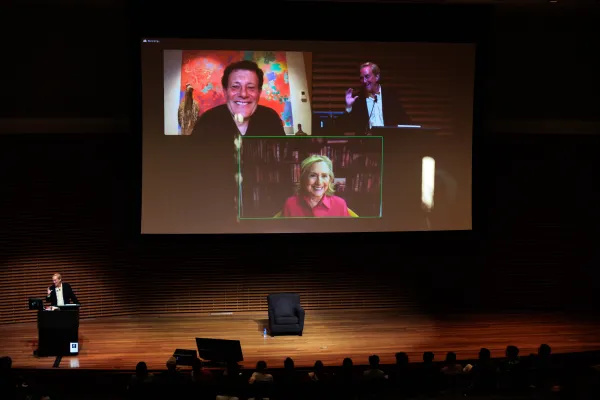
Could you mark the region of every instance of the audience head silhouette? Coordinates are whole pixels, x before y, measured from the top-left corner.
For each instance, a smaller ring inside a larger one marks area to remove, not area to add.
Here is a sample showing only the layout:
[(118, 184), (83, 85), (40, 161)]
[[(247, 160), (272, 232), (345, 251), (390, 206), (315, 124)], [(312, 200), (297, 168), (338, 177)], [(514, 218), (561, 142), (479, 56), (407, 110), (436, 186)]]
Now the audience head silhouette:
[(446, 355), (446, 363), (450, 364), (451, 362), (452, 364), (456, 363), (457, 359), (457, 357), (455, 353), (453, 352), (448, 352)]
[(266, 362), (261, 360), (262, 361), (258, 361), (256, 365), (256, 371), (259, 372), (264, 372), (267, 368), (267, 364)]
[(519, 348), (516, 346), (511, 345), (507, 346), (505, 353), (507, 358), (511, 359), (515, 359), (518, 358), (519, 354)]
[(371, 368), (376, 368), (379, 366), (380, 360), (379, 356), (375, 355), (371, 355), (370, 357), (369, 355), (369, 364)]
[(287, 357), (284, 362), (284, 367), (286, 370), (290, 370), (294, 369), (295, 365), (293, 359), (289, 357)]
[(147, 364), (144, 362), (138, 362), (138, 363), (136, 366), (136, 375), (139, 377), (144, 377), (148, 375), (148, 371)]
[(314, 363), (314, 370), (317, 372), (322, 372), (324, 368), (324, 365), (322, 361), (318, 360)]
[(486, 361), (491, 359), (491, 353), (489, 349), (485, 348), (481, 348), (479, 352), (479, 360), (486, 360)]
[(426, 363), (432, 363), (434, 359), (434, 353), (429, 351), (423, 353), (423, 362)]
[(167, 371), (167, 373), (176, 373), (177, 371), (177, 365), (176, 358), (174, 357), (170, 357), (166, 363)]
[(538, 355), (541, 357), (548, 357), (550, 356), (552, 351), (550, 346), (547, 344), (541, 344), (538, 350)]
[(409, 359), (408, 355), (404, 352), (399, 352), (395, 354), (396, 361), (396, 365), (398, 365), (407, 366), (409, 363)]

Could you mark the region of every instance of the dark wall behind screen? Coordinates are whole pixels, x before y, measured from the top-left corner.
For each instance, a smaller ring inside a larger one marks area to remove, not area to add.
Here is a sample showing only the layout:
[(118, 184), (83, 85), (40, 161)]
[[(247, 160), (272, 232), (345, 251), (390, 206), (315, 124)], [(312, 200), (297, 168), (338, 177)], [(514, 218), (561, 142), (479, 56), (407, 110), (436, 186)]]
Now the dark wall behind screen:
[[(430, 21), (427, 31), (435, 31), (436, 24), (452, 29), (480, 24), (490, 44), (485, 60), (489, 67), (486, 73), (484, 121), (489, 132), (542, 133), (546, 130), (556, 131), (561, 128), (568, 133), (564, 123), (548, 126), (550, 122), (569, 121), (570, 132), (590, 126), (589, 120), (598, 121), (596, 104), (600, 103), (600, 79), (596, 72), (600, 65), (600, 53), (593, 50), (598, 47), (598, 7), (565, 7), (550, 4), (551, 7), (498, 7), (481, 12), (481, 8), (440, 7)], [(3, 82), (1, 118), (40, 118), (49, 117), (100, 118), (128, 118), (131, 111), (131, 50), (128, 36), (135, 27), (119, 0), (99, 0), (91, 3), (105, 6), (60, 6), (61, 0), (56, 7), (31, 5), (25, 0), (20, 7), (6, 7), (1, 16), (7, 28), (21, 22), (27, 29), (20, 30), (18, 35), (7, 35), (3, 43), (3, 52), (15, 62), (5, 62), (0, 65), (2, 76), (11, 77)], [(360, 16), (362, 7), (348, 4), (350, 15)], [(311, 30), (295, 29), (288, 34), (308, 35)], [(257, 35), (272, 36), (271, 32), (258, 30)], [(338, 3), (333, 6), (334, 14), (342, 6)], [(209, 29), (220, 27), (216, 21)], [(405, 21), (407, 27), (412, 21)]]
[[(128, 126), (131, 104), (129, 49), (125, 37), (129, 27), (122, 8), (114, 6), (45, 9), (32, 7), (2, 14), (29, 27), (4, 45), (6, 54), (20, 63), (1, 63), (2, 76), (9, 76), (2, 91), (0, 165), (3, 172), (3, 193), (0, 197), (0, 261), (6, 288), (0, 296), (0, 322), (35, 321), (35, 315), (26, 310), (27, 298), (44, 294), (54, 270), (63, 272), (85, 305), (84, 318), (142, 312), (189, 312), (265, 310), (264, 296), (271, 291), (292, 290), (302, 293), (307, 308), (395, 307), (408, 312), (444, 313), (516, 309), (564, 309), (573, 311), (591, 309), (598, 284), (591, 233), (598, 224), (598, 213), (593, 206), (599, 201), (593, 161), (599, 137), (585, 134), (598, 124), (589, 102), (598, 102), (597, 78), (592, 72), (598, 69), (598, 38), (589, 12), (544, 15), (532, 11), (526, 24), (523, 16), (501, 11), (493, 13), (485, 95), (480, 106), (484, 112), (483, 129), (476, 133), (474, 220), (477, 235), (438, 235), (332, 236), (330, 253), (306, 253), (311, 238), (280, 236), (269, 240), (270, 256), (266, 258), (264, 237), (239, 241), (221, 237), (190, 236), (168, 237), (139, 237), (139, 142)], [(535, 72), (552, 64), (554, 72)], [(582, 90), (574, 90), (570, 82), (575, 82)], [(161, 296), (153, 295), (160, 286)]]

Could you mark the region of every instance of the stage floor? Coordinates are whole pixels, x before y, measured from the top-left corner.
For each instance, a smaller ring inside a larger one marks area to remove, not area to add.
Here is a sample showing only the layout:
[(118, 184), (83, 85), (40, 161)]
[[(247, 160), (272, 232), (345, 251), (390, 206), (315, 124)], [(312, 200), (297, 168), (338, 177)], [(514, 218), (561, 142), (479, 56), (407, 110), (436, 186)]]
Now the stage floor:
[[(226, 316), (183, 314), (100, 318), (82, 320), (80, 324), (80, 354), (75, 357), (64, 357), (59, 368), (122, 370), (133, 370), (138, 361), (145, 361), (150, 369), (163, 369), (167, 360), (177, 348), (195, 349), (195, 337), (231, 339), (240, 340), (245, 360), (241, 365), (252, 369), (257, 361), (265, 360), (270, 367), (282, 367), (284, 359), (290, 355), (299, 367), (310, 367), (316, 359), (322, 360), (326, 366), (340, 365), (344, 357), (352, 357), (355, 364), (367, 364), (368, 355), (378, 354), (384, 364), (393, 364), (395, 352), (402, 351), (407, 352), (412, 362), (421, 361), (423, 351), (435, 351), (435, 360), (443, 360), (447, 351), (455, 351), (459, 359), (476, 358), (480, 347), (489, 347), (494, 357), (501, 357), (507, 345), (517, 345), (524, 356), (534, 352), (541, 343), (551, 344), (554, 353), (600, 350), (599, 321), (577, 319), (563, 315), (473, 315), (435, 320), (425, 315), (407, 315), (395, 310), (368, 310), (312, 311), (308, 310), (303, 336), (283, 336), (263, 338), (262, 332), (268, 321), (265, 313), (238, 313)], [(35, 358), (32, 351), (37, 347), (37, 328), (35, 322), (0, 326), (0, 355), (9, 355), (13, 360), (13, 368), (52, 368), (55, 358)]]

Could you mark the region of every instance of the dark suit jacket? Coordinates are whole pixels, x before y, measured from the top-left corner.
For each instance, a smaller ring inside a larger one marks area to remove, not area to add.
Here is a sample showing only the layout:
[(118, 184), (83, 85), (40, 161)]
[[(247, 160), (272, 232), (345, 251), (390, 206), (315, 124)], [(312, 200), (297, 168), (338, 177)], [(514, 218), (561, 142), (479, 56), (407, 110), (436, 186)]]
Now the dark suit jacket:
[[(385, 126), (404, 125), (413, 123), (406, 113), (399, 99), (399, 92), (394, 87), (381, 85), (382, 91), (382, 101), (383, 117)], [(348, 132), (354, 132), (358, 135), (362, 135), (366, 133), (369, 127), (369, 115), (371, 111), (367, 105), (366, 96), (363, 91), (356, 100), (350, 113), (345, 112), (343, 116), (343, 121), (341, 125), (341, 133)]]
[[(68, 283), (63, 282), (62, 285), (64, 303), (66, 304), (70, 303), (79, 304), (79, 302), (74, 292), (71, 287)], [(55, 284), (50, 287), (52, 291), (51, 294), (46, 297), (46, 301), (51, 303), (52, 307), (57, 305), (57, 298), (55, 288), (56, 290)]]

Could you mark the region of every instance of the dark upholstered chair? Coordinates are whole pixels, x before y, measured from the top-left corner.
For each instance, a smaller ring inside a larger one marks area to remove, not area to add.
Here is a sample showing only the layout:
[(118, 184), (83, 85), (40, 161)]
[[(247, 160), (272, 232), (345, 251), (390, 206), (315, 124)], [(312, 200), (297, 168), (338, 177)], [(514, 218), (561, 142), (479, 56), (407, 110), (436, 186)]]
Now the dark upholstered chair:
[(302, 336), (303, 332), (305, 316), (305, 312), (300, 303), (300, 295), (292, 293), (279, 293), (275, 294), (269, 294), (267, 297), (270, 335), (273, 336), (283, 334), (296, 334)]

